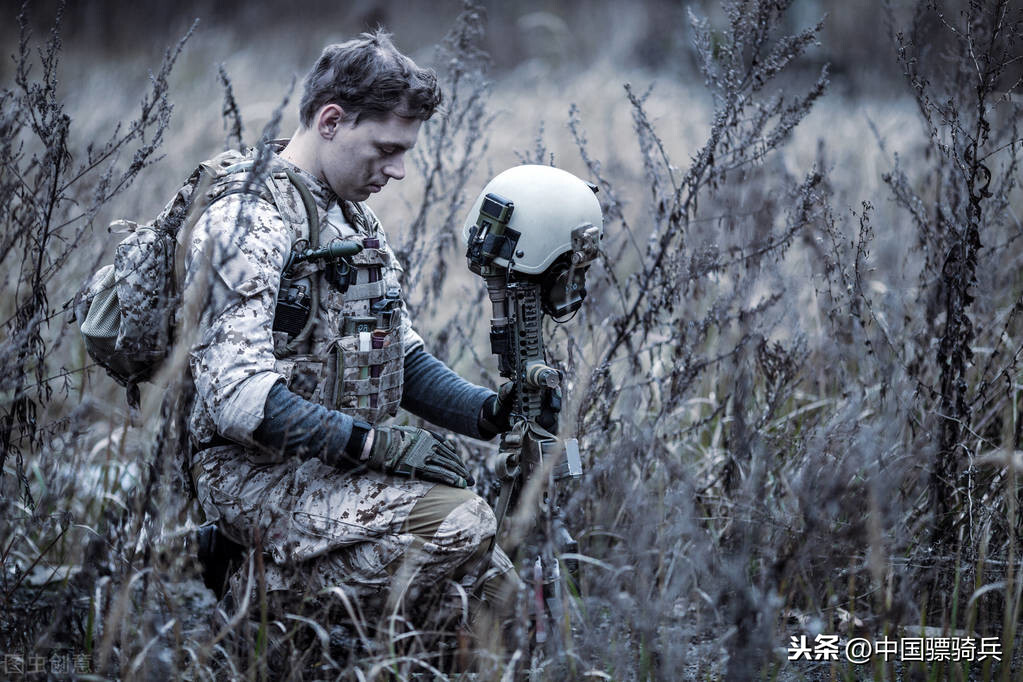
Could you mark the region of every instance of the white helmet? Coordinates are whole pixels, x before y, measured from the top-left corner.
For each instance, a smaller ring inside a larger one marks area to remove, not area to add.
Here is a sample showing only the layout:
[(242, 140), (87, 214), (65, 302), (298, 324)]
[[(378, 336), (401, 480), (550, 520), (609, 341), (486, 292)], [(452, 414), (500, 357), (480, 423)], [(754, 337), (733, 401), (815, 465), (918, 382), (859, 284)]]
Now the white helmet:
[[(528, 275), (541, 275), (561, 256), (580, 245), (580, 228), (587, 228), (587, 235), (593, 243), (602, 236), (603, 228), (601, 208), (595, 194), (596, 188), (566, 171), (543, 165), (520, 165), (500, 173), (487, 184), (476, 200), (463, 227), (463, 240), (472, 248), (472, 241), (478, 237), (482, 246), (482, 235), (476, 234), (486, 217), (501, 213), (511, 239), (504, 240), (492, 249), (492, 264)], [(481, 210), (488, 195), (487, 209), (481, 217)]]

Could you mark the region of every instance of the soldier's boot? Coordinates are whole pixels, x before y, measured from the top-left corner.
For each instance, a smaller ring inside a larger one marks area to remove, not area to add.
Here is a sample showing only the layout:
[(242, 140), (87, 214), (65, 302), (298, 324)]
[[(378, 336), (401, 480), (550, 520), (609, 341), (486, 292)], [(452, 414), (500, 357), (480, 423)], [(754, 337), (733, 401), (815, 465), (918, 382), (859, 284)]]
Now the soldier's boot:
[(219, 531), (218, 527), (214, 524), (208, 524), (198, 529), (198, 559), (202, 568), (202, 576), (204, 584), (215, 593), (218, 600), (223, 598), (227, 589), (228, 578), (241, 564), (244, 558), (244, 547), (236, 543)]

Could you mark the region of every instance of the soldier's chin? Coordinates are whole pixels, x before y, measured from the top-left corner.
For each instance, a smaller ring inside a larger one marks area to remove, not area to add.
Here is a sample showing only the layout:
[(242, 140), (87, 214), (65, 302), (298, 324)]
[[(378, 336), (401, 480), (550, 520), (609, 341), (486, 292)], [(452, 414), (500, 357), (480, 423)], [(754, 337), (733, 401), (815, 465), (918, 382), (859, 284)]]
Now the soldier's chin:
[(339, 198), (345, 201), (354, 202), (358, 202), (365, 201), (370, 195), (369, 191), (361, 190), (351, 190), (342, 195), (343, 194), (338, 194)]

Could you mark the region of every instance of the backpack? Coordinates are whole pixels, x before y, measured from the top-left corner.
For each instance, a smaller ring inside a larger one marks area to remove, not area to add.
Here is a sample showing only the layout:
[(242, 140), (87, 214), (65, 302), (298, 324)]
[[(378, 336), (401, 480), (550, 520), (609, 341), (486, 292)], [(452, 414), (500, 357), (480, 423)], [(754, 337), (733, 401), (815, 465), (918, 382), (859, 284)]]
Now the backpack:
[[(256, 160), (232, 149), (199, 165), (155, 219), (146, 225), (124, 220), (114, 221), (111, 231), (128, 231), (128, 235), (117, 245), (113, 262), (99, 269), (76, 295), (74, 319), (81, 320), (80, 330), (88, 355), (120, 384), (126, 387), (129, 406), (139, 406), (139, 383), (149, 381), (156, 375), (173, 344), (184, 279), (183, 257), (178, 237), (189, 234), (193, 225), (212, 203), (226, 196), (240, 193), (255, 194), (279, 207), (266, 181), (252, 182), (251, 173)], [(288, 176), (302, 195), (308, 195), (308, 190), (299, 178), (289, 171)]]

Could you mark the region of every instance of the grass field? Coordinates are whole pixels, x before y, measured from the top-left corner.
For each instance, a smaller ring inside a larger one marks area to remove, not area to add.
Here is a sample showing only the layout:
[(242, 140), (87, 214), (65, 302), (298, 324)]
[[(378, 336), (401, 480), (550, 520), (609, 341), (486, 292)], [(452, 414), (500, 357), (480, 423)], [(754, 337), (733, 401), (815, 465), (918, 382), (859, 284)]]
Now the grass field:
[[(557, 497), (580, 546), (582, 578), (563, 598), (564, 616), (546, 649), (480, 650), (474, 678), (439, 653), (452, 638), (382, 632), (365, 656), (299, 658), (300, 642), (328, 639), (330, 624), (286, 623), (295, 679), (416, 679), (415, 675), (481, 679), (670, 679), (1022, 680), (1019, 483), (1023, 430), (1019, 360), (1023, 347), (1023, 199), (1019, 187), (1023, 13), (998, 0), (930, 9), (896, 5), (891, 12), (808, 1), (698, 5), (693, 24), (674, 3), (533, 5), (488, 5), (485, 21), (459, 5), (303, 4), (281, 19), (269, 8), (195, 5), (110, 21), (79, 6), (69, 8), (59, 50), (37, 28), (25, 56), (5, 65), (0, 140), (2, 429), (0, 666), (42, 657), (58, 680), (65, 665), (108, 678), (267, 678), (266, 625), (249, 640), (207, 623), (216, 601), (196, 578), (190, 534), (201, 514), (182, 491), (173, 460), (174, 404), (183, 367), (171, 364), (164, 387), (144, 385), (142, 410), (132, 415), (121, 388), (90, 362), (63, 306), (116, 245), (109, 221), (154, 216), (192, 169), (227, 144), (221, 64), (241, 113), (244, 142), (254, 144), (280, 111), (277, 137), (297, 127), (298, 79), (326, 42), (341, 40), (379, 20), (418, 62), (435, 66), (446, 88), (446, 115), (425, 126), (406, 181), (391, 184), (370, 202), (407, 264), (406, 295), (430, 350), (472, 381), (492, 387), (500, 381), (487, 339), (489, 309), (480, 279), (466, 270), (460, 232), (469, 205), (488, 178), (518, 162), (551, 163), (597, 183), (605, 217), (604, 255), (589, 274), (587, 303), (574, 320), (545, 328), (552, 362), (567, 373), (561, 435), (579, 438), (587, 474)], [(495, 444), (459, 440), (490, 493)], [(169, 70), (161, 72), (162, 53), (189, 29), (189, 9), (203, 18)], [(890, 641), (921, 642), (921, 657), (878, 649)], [(16, 9), (6, 8), (5, 43), (17, 54)], [(864, 661), (849, 661), (855, 639), (874, 646)], [(38, 5), (32, 21), (46, 27), (52, 9)], [(143, 96), (157, 104), (136, 128)]]

